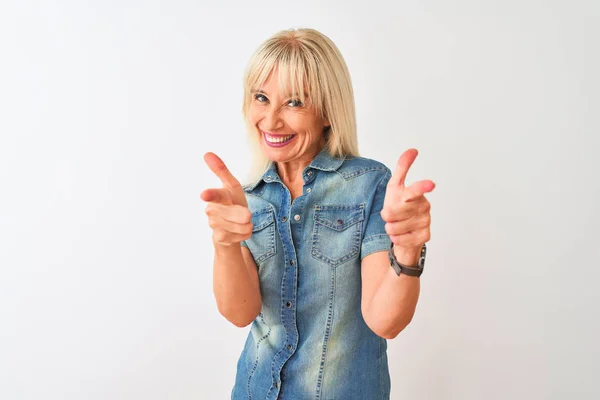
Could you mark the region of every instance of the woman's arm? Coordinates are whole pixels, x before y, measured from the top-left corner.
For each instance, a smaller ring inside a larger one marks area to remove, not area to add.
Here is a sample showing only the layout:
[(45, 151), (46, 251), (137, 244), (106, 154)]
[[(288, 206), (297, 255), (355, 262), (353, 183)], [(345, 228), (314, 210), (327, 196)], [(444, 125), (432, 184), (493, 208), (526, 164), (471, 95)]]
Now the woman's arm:
[[(398, 276), (390, 266), (387, 251), (380, 251), (369, 255), (364, 258), (361, 265), (362, 283), (362, 292), (361, 307), (364, 320), (374, 333), (386, 339), (393, 339), (409, 324), (413, 317), (420, 293), (420, 278), (402, 274)], [(420, 255), (420, 251), (411, 252), (395, 253), (399, 262), (405, 265), (416, 265)]]
[(246, 326), (254, 320), (261, 310), (261, 299), (257, 267), (250, 252), (247, 248), (242, 249), (241, 242), (250, 238), (252, 233), (251, 213), (248, 206), (244, 191), (240, 183), (232, 174), (220, 158), (213, 153), (206, 153), (204, 158), (208, 166), (219, 178), (223, 184), (223, 188), (204, 190), (201, 194), (201, 198), (208, 203), (206, 209), (209, 225), (213, 230), (214, 259), (213, 270), (213, 289), (219, 311), (227, 320), (240, 327)]
[[(418, 153), (417, 149), (409, 149), (403, 153), (399, 159), (394, 173), (387, 182), (383, 204), (380, 214), (385, 230), (394, 245), (394, 253), (399, 263), (406, 265), (417, 265), (423, 244), (430, 240), (430, 204), (424, 195), (435, 189), (435, 183), (429, 180), (418, 181), (407, 187), (405, 185), (406, 176)], [(364, 320), (372, 330), (380, 336), (387, 338), (393, 338), (409, 324), (414, 314), (420, 291), (420, 278), (402, 274), (398, 276), (390, 266), (386, 251), (380, 251), (368, 255), (363, 259), (361, 268), (363, 287), (361, 306)]]
[(227, 246), (215, 243), (215, 252), (213, 268), (213, 289), (219, 312), (229, 321), (239, 327), (244, 327), (251, 323), (260, 312), (262, 304), (256, 263), (249, 250), (238, 243), (232, 244)]

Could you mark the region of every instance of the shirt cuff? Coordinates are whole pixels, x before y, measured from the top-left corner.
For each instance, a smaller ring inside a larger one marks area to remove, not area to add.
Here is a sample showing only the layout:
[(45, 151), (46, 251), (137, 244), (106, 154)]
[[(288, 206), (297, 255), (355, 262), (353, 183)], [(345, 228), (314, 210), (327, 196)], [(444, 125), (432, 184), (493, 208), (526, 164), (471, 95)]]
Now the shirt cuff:
[(389, 251), (391, 244), (391, 240), (388, 234), (379, 234), (377, 235), (373, 235), (363, 240), (361, 248), (361, 260), (368, 255), (380, 251)]

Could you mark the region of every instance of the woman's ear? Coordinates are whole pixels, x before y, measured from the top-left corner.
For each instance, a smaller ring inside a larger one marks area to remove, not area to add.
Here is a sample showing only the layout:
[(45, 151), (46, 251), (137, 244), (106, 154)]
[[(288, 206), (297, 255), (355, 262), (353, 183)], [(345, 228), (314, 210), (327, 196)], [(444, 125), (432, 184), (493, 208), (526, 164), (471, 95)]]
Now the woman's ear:
[(323, 111), (320, 115), (321, 119), (322, 118), (324, 125), (325, 128), (327, 128), (331, 125), (328, 116), (327, 118), (327, 113)]

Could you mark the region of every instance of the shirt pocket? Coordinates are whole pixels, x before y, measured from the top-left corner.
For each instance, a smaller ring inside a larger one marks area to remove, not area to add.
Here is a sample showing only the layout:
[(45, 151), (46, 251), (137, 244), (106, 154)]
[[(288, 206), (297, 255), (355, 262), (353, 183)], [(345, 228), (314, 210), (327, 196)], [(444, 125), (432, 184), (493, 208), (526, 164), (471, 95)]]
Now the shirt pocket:
[(275, 226), (274, 211), (270, 208), (266, 208), (252, 213), (252, 217), (251, 221), (253, 226), (252, 231), (252, 236), (247, 242), (250, 251), (257, 264), (264, 262), (271, 257), (276, 254), (275, 235)]
[(311, 255), (316, 259), (327, 263), (332, 266), (337, 266), (355, 257), (359, 254), (361, 241), (362, 229), (364, 218), (364, 204), (356, 205), (316, 205), (314, 211), (314, 224), (311, 243)]

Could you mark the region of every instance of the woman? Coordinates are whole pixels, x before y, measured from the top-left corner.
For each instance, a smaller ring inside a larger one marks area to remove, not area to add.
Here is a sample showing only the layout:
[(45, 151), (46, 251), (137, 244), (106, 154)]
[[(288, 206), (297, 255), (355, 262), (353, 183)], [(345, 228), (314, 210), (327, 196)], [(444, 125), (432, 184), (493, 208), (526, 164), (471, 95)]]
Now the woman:
[(412, 320), (418, 298), (426, 243), (430, 238), (430, 206), (423, 194), (433, 190), (434, 183), (427, 180), (405, 187), (406, 174), (418, 153), (414, 148), (402, 153), (394, 174), (382, 163), (358, 156), (353, 92), (346, 64), (333, 42), (314, 29), (281, 31), (263, 43), (250, 60), (244, 79), (244, 112), (250, 136), (257, 148), (257, 163), (263, 167), (255, 182), (243, 187), (214, 153), (207, 153), (204, 160), (223, 183), (223, 188), (204, 190), (200, 197), (208, 203), (206, 211), (213, 232), (214, 256), (214, 292), (220, 313), (238, 327), (252, 325), (238, 364), (232, 399), (388, 399), (391, 394), (385, 340), (393, 338)]

